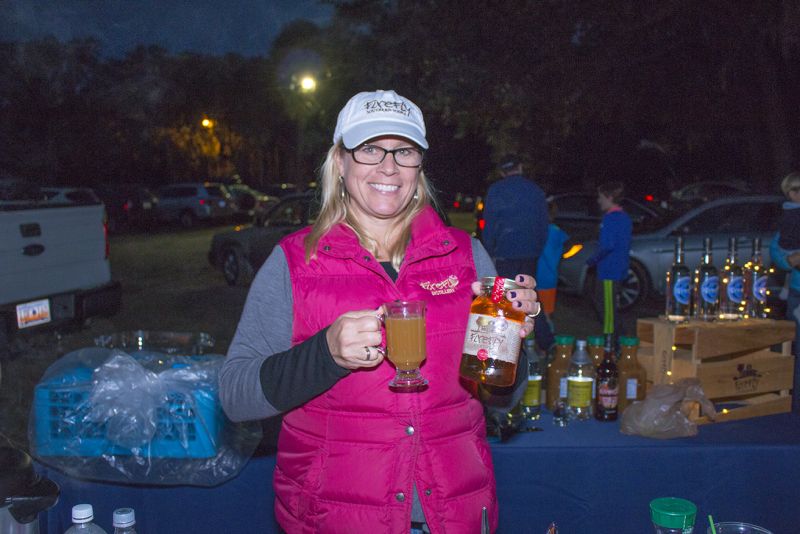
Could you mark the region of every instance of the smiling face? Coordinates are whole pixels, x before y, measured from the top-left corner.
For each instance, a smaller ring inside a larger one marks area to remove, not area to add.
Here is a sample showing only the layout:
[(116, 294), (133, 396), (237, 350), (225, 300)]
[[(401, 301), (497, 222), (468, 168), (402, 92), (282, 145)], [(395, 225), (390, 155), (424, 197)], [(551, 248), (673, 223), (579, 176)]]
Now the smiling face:
[[(403, 212), (415, 194), (418, 181), (419, 168), (403, 167), (397, 165), (393, 156), (389, 153), (378, 165), (367, 165), (356, 162), (350, 152), (340, 151), (336, 157), (338, 167), (344, 179), (345, 188), (349, 195), (348, 208), (359, 223), (370, 229), (386, 226), (386, 222), (391, 222)], [(406, 147), (415, 147), (415, 144), (403, 138), (394, 136), (385, 136), (370, 140), (366, 144), (390, 150)]]

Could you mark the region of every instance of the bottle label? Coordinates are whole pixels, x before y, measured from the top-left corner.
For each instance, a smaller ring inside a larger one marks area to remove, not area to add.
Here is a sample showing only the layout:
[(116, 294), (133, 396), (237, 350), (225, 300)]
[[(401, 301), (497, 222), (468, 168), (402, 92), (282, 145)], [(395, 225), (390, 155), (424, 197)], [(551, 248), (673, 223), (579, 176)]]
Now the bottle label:
[(529, 375), (526, 389), (523, 395), (522, 402), (523, 406), (539, 406), (541, 401), (541, 393), (542, 375)]
[(766, 301), (767, 276), (754, 276), (753, 285), (753, 297), (761, 303), (763, 303)]
[(718, 276), (709, 276), (702, 281), (700, 289), (701, 296), (704, 301), (712, 304), (716, 303), (718, 298), (719, 282)]
[(688, 305), (690, 298), (690, 277), (686, 276), (676, 277), (673, 289), (673, 295), (676, 301), (684, 305)]
[(738, 302), (743, 301), (744, 289), (744, 281), (742, 276), (730, 276), (728, 284), (726, 289), (727, 293), (727, 297), (729, 301)]
[(598, 382), (598, 399), (601, 406), (605, 409), (615, 409), (618, 404), (618, 395), (619, 391), (616, 379), (612, 380), (606, 380)]
[(500, 277), (496, 277), (491, 292), (490, 298), (493, 303), (497, 304), (503, 299), (504, 295), (504, 286), (505, 282), (504, 278)]
[(567, 392), (568, 406), (576, 408), (587, 408), (591, 405), (592, 392), (594, 381), (591, 377), (570, 377), (567, 379), (568, 385), (568, 392)]
[(637, 378), (630, 378), (626, 380), (626, 399), (637, 399), (638, 380)]
[(567, 379), (566, 377), (562, 377), (560, 378), (559, 387), (559, 397), (562, 398), (567, 398), (568, 392), (568, 388)]
[(463, 353), (473, 355), (482, 361), (491, 358), (517, 364), (521, 343), (519, 332), (522, 327), (521, 323), (509, 320), (502, 316), (495, 317), (481, 314), (470, 314), (467, 327), (467, 331), (463, 349)]

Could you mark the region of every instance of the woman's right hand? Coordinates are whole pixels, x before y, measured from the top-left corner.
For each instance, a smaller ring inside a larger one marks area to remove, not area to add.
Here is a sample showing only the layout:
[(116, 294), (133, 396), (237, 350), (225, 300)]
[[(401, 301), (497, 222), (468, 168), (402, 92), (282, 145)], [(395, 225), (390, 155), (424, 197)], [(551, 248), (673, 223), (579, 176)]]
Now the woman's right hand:
[(380, 317), (382, 313), (382, 307), (375, 310), (364, 310), (348, 312), (338, 317), (328, 329), (326, 336), (329, 349), (335, 362), (341, 367), (352, 370), (363, 368), (370, 368), (379, 365), (384, 359), (384, 351), (380, 348), (382, 340), (382, 325)]

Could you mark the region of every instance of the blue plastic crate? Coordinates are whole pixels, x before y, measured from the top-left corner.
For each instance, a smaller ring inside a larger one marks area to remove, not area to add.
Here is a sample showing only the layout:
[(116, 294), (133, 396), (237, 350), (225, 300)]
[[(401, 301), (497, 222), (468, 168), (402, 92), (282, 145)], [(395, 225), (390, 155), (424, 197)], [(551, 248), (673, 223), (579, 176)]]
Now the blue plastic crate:
[[(91, 381), (93, 369), (78, 367), (38, 384), (34, 393), (34, 443), (37, 454), (41, 456), (68, 456), (97, 457), (105, 454), (118, 455), (132, 455), (132, 451), (113, 443), (106, 438), (105, 424), (89, 422), (86, 417), (91, 408), (88, 399), (92, 388)], [(222, 429), (224, 418), (215, 387), (188, 393), (175, 391), (167, 393), (168, 400), (157, 410), (157, 426), (154, 438), (139, 454), (143, 456), (162, 458), (208, 458), (216, 456), (218, 440)]]

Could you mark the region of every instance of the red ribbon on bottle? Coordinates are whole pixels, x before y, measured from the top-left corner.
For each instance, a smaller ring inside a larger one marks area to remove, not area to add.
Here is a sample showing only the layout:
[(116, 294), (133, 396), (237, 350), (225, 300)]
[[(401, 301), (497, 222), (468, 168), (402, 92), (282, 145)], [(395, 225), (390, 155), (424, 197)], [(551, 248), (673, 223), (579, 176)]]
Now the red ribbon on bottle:
[(503, 299), (504, 295), (504, 289), (505, 279), (501, 277), (495, 277), (495, 279), (490, 297), (493, 303), (499, 303)]

